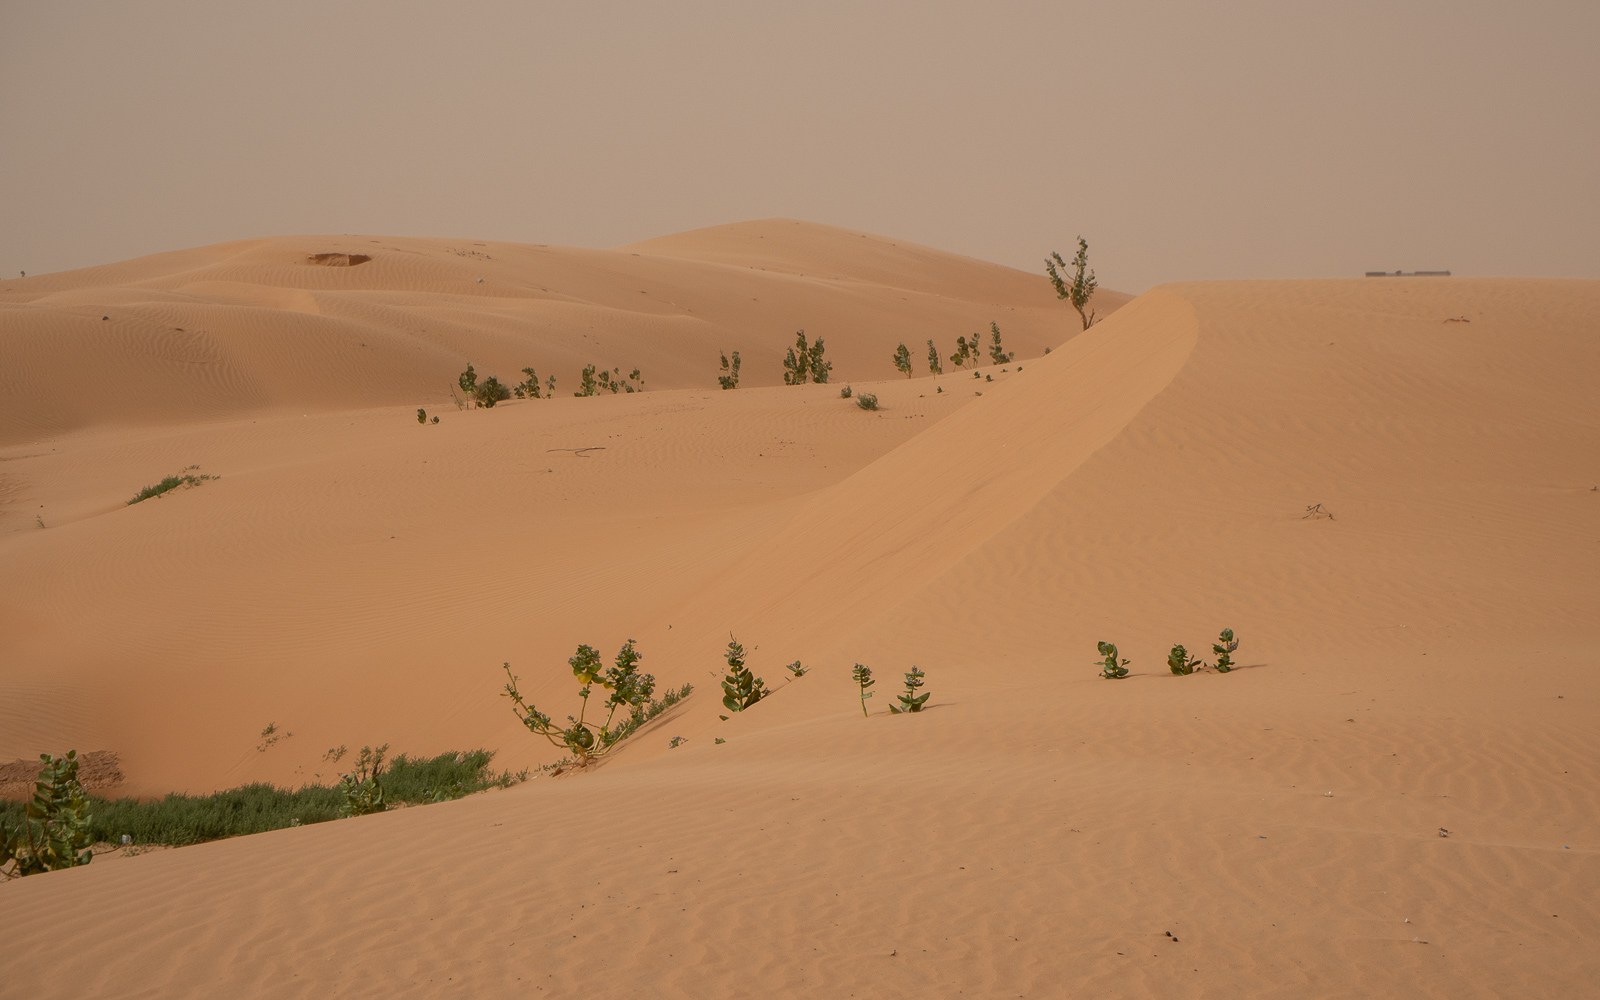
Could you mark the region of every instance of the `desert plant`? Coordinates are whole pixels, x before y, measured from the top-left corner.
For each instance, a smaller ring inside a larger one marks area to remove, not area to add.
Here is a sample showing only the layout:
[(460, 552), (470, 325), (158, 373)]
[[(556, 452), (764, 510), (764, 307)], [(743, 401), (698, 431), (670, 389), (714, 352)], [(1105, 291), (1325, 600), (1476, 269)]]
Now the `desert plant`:
[(840, 398), (846, 399), (851, 398), (853, 394), (853, 390), (851, 386), (847, 385), (840, 389)]
[(991, 321), (991, 343), (988, 349), (992, 361), (997, 364), (1003, 364), (1008, 363), (1013, 359), (1014, 355), (1003, 350), (1000, 330), (997, 323)]
[(805, 667), (799, 660), (797, 660), (785, 665), (787, 670), (796, 678), (803, 676), (808, 672), (809, 668)]
[(585, 366), (580, 377), (580, 389), (573, 394), (578, 397), (591, 397), (597, 394), (599, 386), (596, 376), (597, 365), (591, 363)]
[(492, 408), (499, 402), (511, 398), (511, 391), (494, 376), (490, 376), (476, 385), (471, 395), (475, 406), (483, 408)]
[(1220, 633), (1218, 641), (1212, 645), (1212, 651), (1218, 657), (1213, 667), (1219, 672), (1226, 673), (1235, 667), (1230, 653), (1237, 650), (1239, 643), (1231, 628), (1223, 628)]
[(731, 355), (725, 354), (720, 355), (720, 369), (722, 373), (718, 378), (719, 384), (723, 390), (729, 390), (737, 388), (740, 375), (741, 358), (739, 351), (733, 351)]
[(88, 864), (93, 859), (92, 849), (90, 802), (77, 777), (79, 763), (76, 750), (69, 750), (60, 758), (41, 753), (42, 768), (32, 796), (25, 806), (20, 826), (0, 825), (0, 877), (13, 878)]
[(928, 361), (930, 373), (936, 376), (942, 374), (942, 367), (939, 352), (933, 340), (929, 338), (928, 343)]
[(784, 385), (803, 385), (809, 382), (820, 383), (828, 382), (832, 364), (824, 359), (824, 343), (822, 337), (808, 345), (804, 329), (798, 330), (795, 346), (789, 349), (784, 360)]
[(1072, 274), (1070, 284), (1063, 273), (1069, 267), (1058, 252), (1053, 252), (1046, 260), (1046, 271), (1059, 299), (1068, 300), (1080, 316), (1083, 330), (1087, 330), (1094, 322), (1096, 317), (1092, 310), (1086, 311), (1097, 285), (1095, 273), (1087, 267), (1087, 242), (1080, 236), (1078, 240), (1079, 249), (1072, 262)]
[(536, 371), (533, 367), (526, 367), (521, 370), (525, 376), (524, 380), (512, 387), (512, 391), (516, 398), (547, 398), (553, 395), (556, 379), (554, 375), (549, 375), (542, 384)]
[(1172, 673), (1176, 675), (1190, 675), (1203, 663), (1200, 659), (1190, 657), (1185, 646), (1181, 644), (1175, 644), (1171, 649), (1167, 662)]
[(1097, 650), (1102, 657), (1101, 666), (1101, 676), (1107, 679), (1117, 679), (1126, 677), (1129, 673), (1127, 665), (1130, 661), (1126, 659), (1119, 660), (1117, 645), (1102, 641), (1097, 643)]
[[(554, 723), (551, 717), (526, 702), (517, 687), (517, 680), (508, 663), (503, 665), (509, 679), (502, 694), (513, 702), (514, 714), (530, 731), (567, 750), (579, 767), (608, 753), (626, 737), (660, 710), (650, 699), (655, 683), (653, 675), (638, 671), (637, 664), (641, 657), (630, 638), (620, 649), (611, 668), (603, 668), (599, 652), (589, 645), (580, 645), (568, 663), (580, 684), (579, 695), (582, 702), (578, 716), (567, 716), (567, 727)], [(590, 722), (586, 717), (593, 687), (597, 684), (610, 693), (602, 704), (605, 715), (603, 723)], [(687, 686), (670, 701), (662, 700), (662, 709), (693, 689)], [(625, 713), (623, 720), (616, 719), (619, 711)]]
[(426, 424), (427, 420), (427, 415), (424, 408), (418, 408), (416, 412), (418, 424)]
[(215, 476), (197, 474), (199, 465), (188, 467), (179, 474), (165, 477), (156, 484), (144, 487), (134, 497), (127, 501), (125, 505), (132, 505), (147, 499), (158, 496), (182, 486), (197, 486), (204, 482), (219, 478)]
[(721, 682), (724, 693), (723, 704), (731, 712), (743, 711), (758, 702), (769, 693), (762, 678), (755, 676), (746, 665), (744, 649), (731, 634), (725, 656), (729, 669)]
[(904, 343), (900, 343), (893, 355), (893, 362), (896, 368), (908, 378), (912, 377), (912, 365), (909, 350)]
[(440, 416), (435, 415), (430, 418), (430, 424), (436, 425), (440, 423)]
[(960, 369), (965, 367), (970, 362), (976, 364), (980, 356), (979, 336), (974, 333), (971, 340), (964, 336), (958, 336), (957, 343), (957, 349), (950, 357), (953, 367)]
[(861, 704), (864, 717), (868, 716), (866, 704), (867, 699), (871, 697), (873, 693), (869, 690), (875, 683), (869, 666), (858, 663), (853, 667), (852, 678), (858, 687)]
[(387, 810), (382, 780), (384, 761), (389, 745), (385, 744), (376, 748), (365, 746), (361, 749), (356, 767), (352, 772), (341, 775), (338, 787), (342, 797), (340, 814), (346, 817), (366, 815)]
[(879, 407), (878, 397), (874, 394), (870, 393), (862, 393), (856, 399), (856, 403), (862, 410), (876, 411)]
[(458, 384), (464, 395), (468, 398), (473, 398), (477, 388), (477, 376), (473, 366), (470, 362), (466, 368), (458, 377)]
[(897, 695), (898, 705), (890, 705), (891, 714), (903, 714), (921, 712), (930, 695), (926, 692), (920, 694), (916, 693), (924, 684), (925, 673), (918, 667), (914, 665), (905, 675), (905, 691)]

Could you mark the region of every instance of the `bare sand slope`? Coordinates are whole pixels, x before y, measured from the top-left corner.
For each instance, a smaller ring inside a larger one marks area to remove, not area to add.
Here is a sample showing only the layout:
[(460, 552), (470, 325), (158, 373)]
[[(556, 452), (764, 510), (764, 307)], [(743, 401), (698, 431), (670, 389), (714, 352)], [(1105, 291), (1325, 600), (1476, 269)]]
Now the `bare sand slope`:
[[(922, 371), (930, 337), (947, 356), (958, 338), (1000, 323), (1007, 347), (1032, 356), (1066, 338), (1075, 327), (1042, 276), (847, 230), (785, 220), (770, 220), (680, 234), (612, 251), (457, 240), (347, 236), (302, 236), (239, 241), (76, 271), (0, 282), (0, 441), (14, 443), (76, 428), (176, 423), (279, 412), (301, 413), (387, 405), (448, 406), (456, 376), (468, 362), (508, 384), (522, 380), (525, 366), (556, 379), (559, 394), (574, 392), (584, 365), (640, 371), (649, 388), (716, 387), (721, 352), (740, 351), (747, 385), (781, 385), (783, 356), (799, 329), (825, 340), (838, 380), (891, 376), (895, 344), (906, 342)], [(1102, 313), (1127, 298), (1108, 292)], [(768, 256), (743, 256), (753, 243)]]
[[(416, 751), (489, 744), (509, 763), (542, 758), (493, 697), (498, 661), (511, 659), (536, 702), (563, 713), (573, 700), (563, 661), (576, 643), (639, 639), (649, 669), (700, 691), (603, 767), (471, 800), (95, 865), (0, 887), (0, 932), (25, 957), (7, 982), (27, 996), (343, 995), (982, 996), (1579, 996), (1599, 980), (1600, 719), (1597, 459), (1600, 283), (1418, 280), (1189, 284), (1156, 289), (1046, 357), (972, 374), (871, 383), (884, 408), (861, 412), (829, 385), (530, 402), (417, 427), (403, 406), (65, 435), (7, 449), (10, 529), (40, 501), (61, 526), (4, 534), (8, 679), (0, 758), (53, 740), (116, 745), (135, 784), (201, 787), (314, 773), (326, 745), (387, 740)], [(721, 723), (719, 651), (734, 630), (775, 695)], [(196, 462), (224, 478), (132, 509), (117, 507), (135, 470)], [(1241, 670), (1174, 678), (1161, 662), (1174, 641), (1203, 652), (1221, 626), (1239, 631)], [(900, 671), (926, 668), (931, 710), (913, 718), (887, 715)], [(644, 252), (738, 270), (752, 264), (688, 236)], [(1104, 682), (1091, 662), (1096, 639), (1118, 641), (1134, 675)], [(880, 679), (865, 720), (847, 675), (859, 660)], [(253, 745), (267, 720), (297, 734), (263, 753)], [(798, 656), (814, 671), (786, 683), (781, 664)], [(61, 937), (92, 907), (94, 933)], [(797, 270), (790, 253), (754, 265)]]

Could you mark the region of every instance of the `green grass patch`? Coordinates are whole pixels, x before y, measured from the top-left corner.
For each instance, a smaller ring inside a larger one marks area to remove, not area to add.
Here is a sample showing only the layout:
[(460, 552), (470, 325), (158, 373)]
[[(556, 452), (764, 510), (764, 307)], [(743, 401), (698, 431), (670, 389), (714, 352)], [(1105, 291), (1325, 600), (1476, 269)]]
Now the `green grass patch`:
[(127, 502), (129, 506), (147, 499), (158, 496), (182, 486), (194, 486), (219, 477), (197, 473), (199, 466), (189, 466), (182, 473), (165, 477), (156, 484), (146, 486)]
[[(156, 800), (90, 798), (90, 829), (95, 842), (117, 844), (127, 834), (135, 845), (157, 844), (179, 846), (337, 819), (345, 798), (337, 786), (308, 785), (292, 790), (259, 783), (202, 796), (171, 794)], [(508, 786), (526, 778), (526, 773), (492, 772), (493, 752), (482, 749), (462, 753), (450, 752), (431, 758), (394, 757), (382, 775), (385, 797), (389, 803), (423, 804), (454, 799), (490, 788)], [(21, 820), (25, 803), (5, 801), (0, 802), (0, 824), (16, 826)]]

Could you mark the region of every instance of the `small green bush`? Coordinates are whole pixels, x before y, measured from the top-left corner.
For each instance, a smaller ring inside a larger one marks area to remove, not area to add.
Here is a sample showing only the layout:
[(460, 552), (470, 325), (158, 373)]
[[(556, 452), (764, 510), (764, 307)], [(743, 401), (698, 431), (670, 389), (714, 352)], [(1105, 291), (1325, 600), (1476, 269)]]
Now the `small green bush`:
[(542, 384), (535, 369), (531, 367), (526, 367), (522, 369), (525, 379), (512, 387), (512, 393), (517, 399), (529, 398), (536, 399), (553, 397), (556, 380), (555, 375), (549, 375)]
[(790, 672), (793, 677), (798, 678), (803, 676), (808, 672), (809, 668), (805, 667), (798, 659), (786, 665), (786, 669)]
[(626, 378), (621, 374), (620, 369), (602, 370), (593, 364), (588, 364), (582, 371), (580, 378), (580, 388), (574, 395), (580, 397), (597, 396), (602, 389), (613, 394), (639, 392), (643, 390), (643, 378), (639, 369), (633, 369)]
[(928, 361), (930, 373), (936, 376), (942, 374), (942, 367), (939, 353), (934, 341), (930, 338), (927, 342), (928, 350)]
[(493, 408), (497, 403), (511, 398), (511, 390), (503, 384), (494, 376), (490, 376), (476, 385), (471, 395), (475, 405), (482, 408)]
[(1181, 644), (1175, 644), (1171, 649), (1167, 662), (1172, 673), (1176, 675), (1190, 675), (1203, 663), (1200, 659), (1190, 657), (1185, 646)]
[(920, 694), (916, 693), (924, 684), (925, 673), (918, 667), (913, 665), (912, 670), (905, 674), (905, 691), (897, 696), (898, 705), (890, 705), (891, 714), (903, 714), (921, 712), (930, 695), (926, 692)]
[(789, 349), (784, 360), (784, 385), (802, 385), (810, 382), (827, 384), (832, 367), (831, 362), (824, 360), (824, 343), (821, 337), (808, 346), (805, 331), (801, 329), (797, 331), (796, 345)]
[(59, 758), (41, 753), (43, 766), (32, 796), (23, 808), (21, 822), (14, 827), (9, 820), (0, 824), (0, 877), (13, 878), (89, 864), (92, 859), (91, 804), (77, 777), (79, 762), (74, 748)]
[(1080, 316), (1083, 330), (1087, 330), (1097, 318), (1092, 310), (1085, 311), (1097, 287), (1097, 281), (1094, 273), (1087, 265), (1087, 242), (1080, 236), (1078, 240), (1079, 249), (1072, 263), (1073, 269), (1070, 284), (1063, 273), (1069, 267), (1058, 252), (1053, 252), (1046, 260), (1046, 272), (1059, 299), (1068, 300)]
[(722, 373), (717, 377), (722, 390), (729, 390), (737, 388), (740, 376), (741, 357), (739, 351), (733, 351), (731, 355), (725, 354), (720, 354), (720, 369)]
[(424, 408), (418, 408), (416, 412), (418, 423), (425, 425), (427, 421), (427, 415)]
[(989, 349), (990, 359), (997, 364), (1003, 364), (1008, 363), (1013, 359), (1014, 355), (1003, 350), (1000, 330), (996, 322), (991, 322), (991, 329), (992, 339)]
[(904, 343), (900, 343), (893, 355), (893, 362), (896, 368), (908, 378), (912, 377), (912, 364), (909, 350)]
[(1218, 671), (1222, 673), (1230, 672), (1235, 666), (1230, 653), (1238, 649), (1239, 643), (1231, 628), (1225, 628), (1220, 631), (1218, 642), (1212, 645), (1212, 652), (1218, 657), (1213, 667)]
[(458, 385), (466, 397), (470, 399), (475, 396), (477, 389), (477, 376), (473, 366), (470, 362), (466, 368), (458, 377)]
[(770, 693), (762, 678), (754, 675), (745, 664), (745, 649), (731, 636), (725, 656), (729, 669), (721, 682), (724, 693), (723, 704), (731, 712), (739, 712), (751, 707)]
[[(554, 724), (551, 717), (525, 702), (517, 687), (517, 679), (506, 662), (503, 666), (509, 679), (502, 694), (511, 700), (517, 717), (530, 731), (567, 750), (577, 766), (583, 766), (607, 754), (645, 722), (692, 691), (690, 684), (657, 702), (650, 699), (656, 682), (652, 674), (639, 672), (636, 665), (641, 658), (630, 638), (619, 651), (611, 668), (603, 668), (599, 652), (589, 645), (580, 645), (568, 663), (580, 684), (579, 695), (582, 702), (578, 716), (567, 716), (568, 726)], [(596, 723), (586, 719), (592, 688), (597, 684), (610, 693), (602, 704), (604, 722)]]
[(847, 385), (840, 389), (840, 398), (844, 398), (846, 399), (851, 398), (853, 394), (853, 390), (851, 386)]
[(869, 393), (863, 393), (858, 396), (856, 400), (858, 407), (864, 410), (874, 411), (879, 408), (879, 403), (878, 398), (875, 394)]
[(387, 807), (382, 780), (384, 759), (390, 745), (385, 744), (375, 749), (364, 746), (360, 752), (356, 769), (349, 773), (341, 775), (338, 787), (342, 797), (340, 815), (346, 817), (359, 816), (385, 811)]
[(852, 672), (852, 679), (858, 686), (861, 705), (864, 717), (868, 716), (866, 704), (867, 699), (871, 697), (872, 693), (869, 689), (875, 684), (870, 667), (856, 662)]
[(1126, 659), (1118, 660), (1118, 650), (1115, 644), (1102, 641), (1097, 643), (1097, 650), (1102, 657), (1101, 666), (1101, 676), (1107, 679), (1118, 679), (1126, 677), (1129, 673), (1127, 665), (1130, 661)]

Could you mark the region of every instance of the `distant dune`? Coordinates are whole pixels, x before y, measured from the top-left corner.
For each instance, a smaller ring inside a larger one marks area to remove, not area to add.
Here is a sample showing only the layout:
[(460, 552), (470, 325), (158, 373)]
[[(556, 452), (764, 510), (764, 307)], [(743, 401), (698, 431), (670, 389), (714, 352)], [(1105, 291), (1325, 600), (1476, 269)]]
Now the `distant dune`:
[[(1104, 301), (1087, 333), (1040, 277), (870, 235), (780, 220), (717, 227), (604, 251), (369, 237), (259, 239), (1, 284), (0, 763), (69, 747), (116, 752), (132, 793), (330, 778), (326, 749), (384, 742), (416, 754), (489, 746), (509, 768), (552, 760), (496, 696), (508, 661), (532, 701), (559, 716), (577, 708), (567, 656), (636, 639), (647, 671), (697, 692), (601, 767), (462, 801), (92, 865), (0, 886), (0, 929), (19, 956), (6, 981), (26, 996), (334, 995), (983, 996), (1574, 996), (1600, 980), (1600, 680), (1600, 450), (1600, 281), (1407, 279), (1176, 284)], [(446, 391), (468, 359), (483, 374), (557, 373), (558, 398), (458, 412)], [(929, 377), (924, 354), (999, 322), (1016, 361)], [(730, 632), (775, 693), (725, 722), (718, 684)], [(834, 384), (783, 387), (779, 360), (799, 327), (827, 340)], [(1239, 633), (1238, 671), (1175, 677), (1163, 662), (1174, 642), (1206, 655), (1220, 627)], [(644, 370), (645, 394), (572, 398), (578, 370), (587, 362)], [(892, 718), (887, 706), (913, 663), (926, 670), (929, 712)], [(221, 478), (126, 507), (138, 488), (191, 465)], [(1095, 642), (1118, 642), (1133, 675), (1115, 683), (1096, 676)], [(880, 679), (865, 720), (848, 673), (860, 661)], [(716, 388), (717, 352), (744, 355), (744, 386)], [(879, 396), (877, 412), (839, 397), (842, 384)], [(915, 379), (890, 365), (896, 343), (911, 347)], [(93, 935), (59, 935), (92, 907)], [(259, 750), (267, 723), (287, 735)]]

